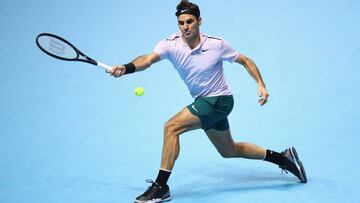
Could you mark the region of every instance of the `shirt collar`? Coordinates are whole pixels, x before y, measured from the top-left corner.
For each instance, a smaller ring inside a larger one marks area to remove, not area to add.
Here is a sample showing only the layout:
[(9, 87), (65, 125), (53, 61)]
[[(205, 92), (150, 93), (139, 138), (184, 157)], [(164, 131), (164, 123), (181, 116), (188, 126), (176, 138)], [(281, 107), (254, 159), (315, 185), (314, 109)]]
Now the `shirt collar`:
[(183, 47), (184, 46), (185, 46), (192, 52), (196, 51), (201, 48), (204, 43), (207, 39), (207, 36), (202, 34), (201, 32), (200, 35), (200, 42), (195, 48), (191, 50), (187, 43), (183, 40), (182, 35), (182, 34), (180, 31), (178, 34), (179, 38), (178, 38), (181, 42)]

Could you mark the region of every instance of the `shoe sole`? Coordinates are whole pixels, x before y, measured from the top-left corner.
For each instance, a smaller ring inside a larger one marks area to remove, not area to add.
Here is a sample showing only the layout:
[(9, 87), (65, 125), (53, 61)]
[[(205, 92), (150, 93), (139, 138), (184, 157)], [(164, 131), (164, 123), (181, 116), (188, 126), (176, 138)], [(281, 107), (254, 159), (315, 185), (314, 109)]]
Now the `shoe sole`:
[(166, 202), (171, 200), (171, 196), (170, 196), (168, 197), (167, 197), (163, 199), (157, 199), (146, 201), (147, 202), (135, 200), (134, 203), (157, 203)]
[(298, 155), (295, 148), (293, 147), (289, 149), (291, 154), (294, 158), (296, 166), (299, 170), (300, 172), (300, 176), (299, 178), (301, 183), (305, 183), (307, 182), (307, 178), (305, 170), (302, 163), (298, 157)]

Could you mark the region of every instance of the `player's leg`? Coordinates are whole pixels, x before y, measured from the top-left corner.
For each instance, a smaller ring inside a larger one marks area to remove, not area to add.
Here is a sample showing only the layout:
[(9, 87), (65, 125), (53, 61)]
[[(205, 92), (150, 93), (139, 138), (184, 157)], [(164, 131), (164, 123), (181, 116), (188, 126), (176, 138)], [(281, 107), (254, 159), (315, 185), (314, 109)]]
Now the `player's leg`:
[(175, 162), (179, 154), (180, 148), (179, 139), (179, 135), (185, 132), (196, 129), (200, 129), (202, 127), (200, 119), (189, 111), (188, 108), (184, 108), (178, 113), (166, 122), (164, 128), (164, 139), (161, 164), (161, 169), (172, 170)]
[(147, 181), (152, 184), (143, 194), (136, 198), (135, 202), (141, 203), (144, 202), (161, 202), (170, 200), (171, 198), (169, 187), (167, 184), (168, 179), (170, 175), (175, 162), (179, 154), (180, 148), (179, 139), (179, 135), (185, 132), (192, 130), (201, 128), (202, 126), (200, 119), (189, 111), (188, 108), (184, 108), (178, 113), (166, 122), (164, 128), (164, 139), (162, 155), (161, 166), (157, 177), (155, 182), (150, 180)]
[(231, 133), (230, 129), (225, 130), (221, 131), (213, 129), (206, 130), (206, 134), (217, 150), (224, 158), (229, 158), (238, 157), (250, 159), (264, 159), (266, 151), (264, 148), (255, 145), (250, 143), (242, 142), (234, 142)]
[(304, 167), (303, 166), (294, 147), (287, 149), (281, 153), (260, 147), (250, 143), (240, 142), (234, 142), (231, 135), (230, 128), (226, 130), (222, 130), (210, 129), (205, 131), (207, 135), (215, 147), (221, 155), (225, 158), (233, 158), (238, 157), (250, 159), (257, 159), (267, 161), (278, 165), (281, 169), (289, 171), (299, 178), (300, 182), (305, 183), (307, 182), (307, 179)]

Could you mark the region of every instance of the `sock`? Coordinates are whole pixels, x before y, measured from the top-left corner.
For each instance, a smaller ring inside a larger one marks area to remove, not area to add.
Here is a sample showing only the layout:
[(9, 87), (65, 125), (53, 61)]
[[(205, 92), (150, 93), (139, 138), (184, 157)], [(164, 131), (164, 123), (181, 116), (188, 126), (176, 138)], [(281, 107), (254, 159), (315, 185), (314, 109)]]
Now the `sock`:
[(160, 169), (156, 180), (155, 182), (157, 182), (160, 186), (164, 186), (166, 185), (168, 180), (171, 173), (171, 171), (164, 169)]
[(281, 166), (285, 165), (284, 164), (284, 156), (281, 154), (277, 152), (270, 150), (266, 149), (266, 152), (264, 160), (278, 165)]

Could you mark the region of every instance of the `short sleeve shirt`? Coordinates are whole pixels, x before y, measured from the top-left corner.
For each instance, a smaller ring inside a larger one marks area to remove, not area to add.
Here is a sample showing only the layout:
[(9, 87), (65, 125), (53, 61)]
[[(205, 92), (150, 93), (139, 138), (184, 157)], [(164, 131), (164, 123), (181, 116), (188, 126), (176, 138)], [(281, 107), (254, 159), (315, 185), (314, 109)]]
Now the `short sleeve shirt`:
[(199, 45), (192, 50), (183, 40), (180, 32), (174, 34), (167, 39), (158, 42), (153, 51), (159, 55), (161, 60), (164, 59), (168, 59), (173, 65), (187, 86), (192, 97), (196, 98), (200, 96), (211, 96), (232, 95), (231, 91), (226, 82), (223, 71), (223, 61), (234, 62), (240, 53), (235, 50), (226, 42), (222, 38), (212, 37), (204, 34), (200, 34), (201, 41)]

